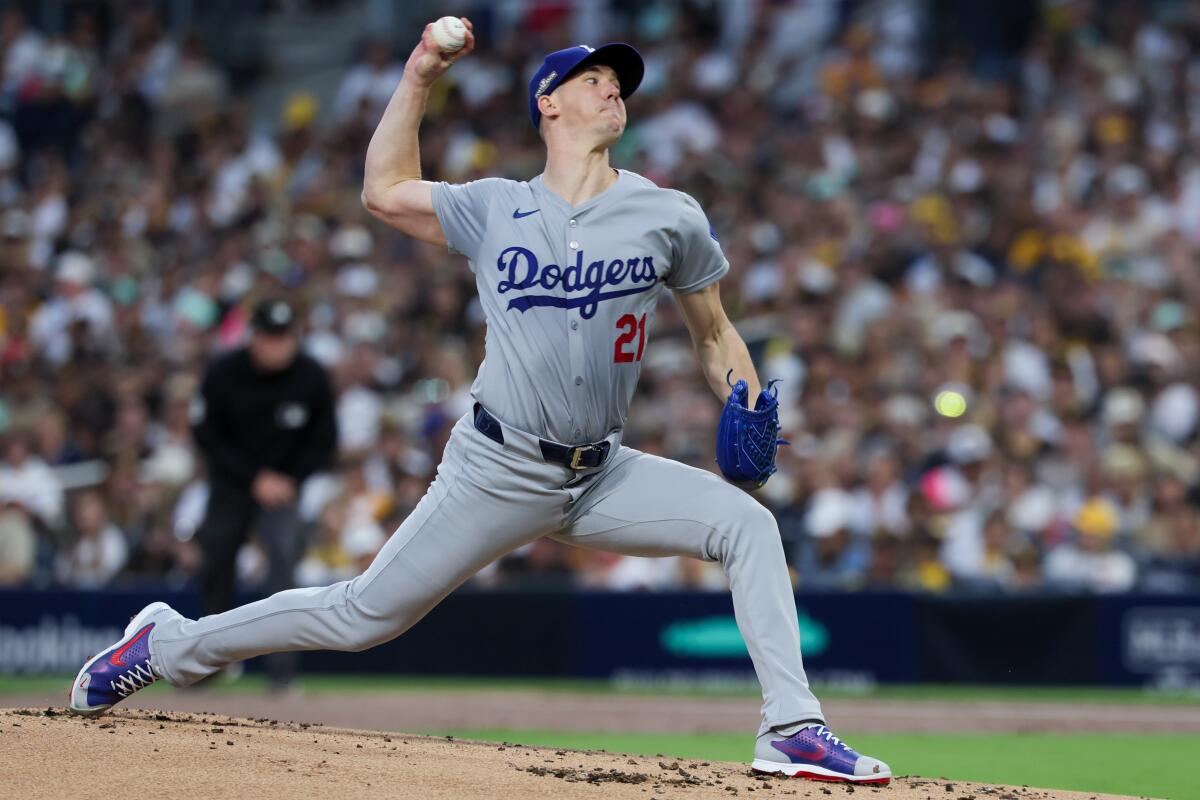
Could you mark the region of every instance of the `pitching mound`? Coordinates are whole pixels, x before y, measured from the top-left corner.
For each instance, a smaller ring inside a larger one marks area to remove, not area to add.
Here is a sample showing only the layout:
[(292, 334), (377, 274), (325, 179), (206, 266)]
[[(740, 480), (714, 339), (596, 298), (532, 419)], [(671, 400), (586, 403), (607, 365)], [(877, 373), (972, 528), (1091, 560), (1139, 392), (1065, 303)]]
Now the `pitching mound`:
[(331, 728), (314, 725), (213, 715), (124, 710), (96, 719), (84, 719), (49, 709), (0, 709), (0, 781), (9, 796), (37, 800), (89, 795), (136, 796), (147, 791), (176, 800), (236, 796), (254, 799), (350, 796), (462, 800), (477, 798), (552, 798), (556, 800), (665, 797), (728, 800), (730, 796), (836, 798), (852, 794), (890, 800), (1089, 800), (1100, 795), (898, 777), (886, 788), (852, 787), (754, 775), (745, 764), (672, 760), (587, 751), (560, 750)]

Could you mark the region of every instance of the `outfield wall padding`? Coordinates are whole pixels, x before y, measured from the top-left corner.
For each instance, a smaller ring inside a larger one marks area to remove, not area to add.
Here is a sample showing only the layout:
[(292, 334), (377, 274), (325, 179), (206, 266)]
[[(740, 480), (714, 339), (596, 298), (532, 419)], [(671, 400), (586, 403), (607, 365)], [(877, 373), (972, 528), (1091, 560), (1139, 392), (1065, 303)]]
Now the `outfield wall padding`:
[[(909, 595), (900, 593), (800, 594), (796, 597), (805, 664), (814, 681), (849, 684), (937, 682), (1043, 685), (1125, 685), (1196, 686), (1200, 679), (1200, 596), (1123, 596), (1047, 595), (1014, 597)], [(626, 682), (716, 681), (745, 682), (753, 679), (753, 668), (735, 622), (730, 596), (720, 593), (491, 592), (459, 590), (400, 638), (364, 653), (305, 653), (302, 666), (308, 672), (486, 676), (519, 676), (615, 679)], [(148, 601), (165, 600), (189, 616), (199, 607), (193, 591), (139, 589), (114, 591), (0, 590), (0, 674), (66, 673), (119, 636), (125, 621)]]

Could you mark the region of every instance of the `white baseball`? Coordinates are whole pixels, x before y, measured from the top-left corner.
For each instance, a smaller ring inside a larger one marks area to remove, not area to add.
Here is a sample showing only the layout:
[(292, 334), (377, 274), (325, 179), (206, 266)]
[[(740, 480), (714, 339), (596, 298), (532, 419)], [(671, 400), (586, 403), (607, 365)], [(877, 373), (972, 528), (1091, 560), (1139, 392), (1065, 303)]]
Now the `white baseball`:
[(445, 16), (434, 22), (432, 31), (433, 36), (440, 50), (447, 53), (456, 52), (462, 48), (466, 41), (466, 27), (459, 18), (451, 16)]

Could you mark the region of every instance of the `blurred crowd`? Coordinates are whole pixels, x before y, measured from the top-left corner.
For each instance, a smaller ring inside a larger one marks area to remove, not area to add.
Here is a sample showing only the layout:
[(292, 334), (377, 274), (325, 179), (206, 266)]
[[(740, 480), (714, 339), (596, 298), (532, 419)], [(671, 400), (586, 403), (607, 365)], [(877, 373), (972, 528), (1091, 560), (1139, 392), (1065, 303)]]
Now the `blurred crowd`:
[[(981, 4), (940, 0), (593, 2), (464, 3), (480, 43), (434, 90), (421, 139), (426, 178), (460, 182), (491, 174), (526, 179), (540, 172), (545, 152), (523, 112), (527, 79), (543, 53), (581, 41), (627, 40), (642, 49), (648, 68), (613, 163), (694, 195), (706, 210), (732, 265), (721, 294), (765, 377), (778, 378), (786, 435), (779, 472), (756, 497), (776, 513), (798, 588), (817, 590), (1200, 592), (1200, 318), (1200, 162), (1200, 3), (1052, 0)], [(245, 340), (248, 310), (263, 295), (285, 295), (303, 312), (304, 347), (332, 372), (338, 396), (340, 466), (306, 484), (302, 504), (310, 538), (299, 580), (320, 585), (358, 573), (423, 495), (453, 422), (470, 407), (469, 386), (482, 353), (483, 322), (465, 262), (373, 223), (360, 205), (364, 150), (418, 31), (392, 31), (368, 42), (333, 94), (292, 93), (280, 107), (255, 107), (254, 92), (209, 55), (201, 35), (172, 36), (154, 3), (121, 3), (119, 15), (73, 5), (58, 30), (39, 29), (11, 3), (0, 17), (0, 585), (98, 586), (148, 580), (185, 585), (197, 566), (191, 538), (205, 506), (204, 466), (191, 442), (189, 408), (206, 361)], [(679, 315), (669, 300), (657, 312), (624, 442), (709, 470), (719, 403), (705, 386)], [(500, 561), (472, 581), (477, 587), (720, 588), (725, 579), (713, 564), (588, 553), (543, 539)], [(263, 574), (263, 560), (249, 547), (239, 565), (247, 587)]]

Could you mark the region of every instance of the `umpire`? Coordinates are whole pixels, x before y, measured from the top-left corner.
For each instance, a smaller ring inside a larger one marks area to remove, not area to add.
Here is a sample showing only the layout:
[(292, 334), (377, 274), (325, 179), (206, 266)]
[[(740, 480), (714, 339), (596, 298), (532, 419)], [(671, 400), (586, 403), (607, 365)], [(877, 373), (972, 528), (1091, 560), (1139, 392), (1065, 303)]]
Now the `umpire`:
[[(309, 475), (333, 463), (338, 441), (333, 393), (326, 371), (313, 359), (299, 350), (294, 309), (282, 299), (268, 299), (256, 304), (251, 320), (252, 333), (247, 346), (219, 357), (207, 368), (193, 413), (193, 434), (206, 461), (210, 492), (205, 518), (195, 537), (203, 557), (199, 577), (204, 615), (227, 611), (235, 606), (236, 555), (253, 529), (267, 554), (268, 571), (264, 588), (268, 595), (293, 586), (293, 574), (304, 545), (297, 509), (298, 488)], [(287, 688), (297, 672), (298, 654), (284, 653), (266, 657), (265, 666), (273, 689)]]

